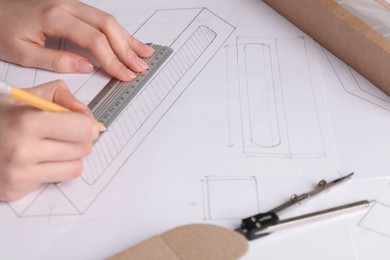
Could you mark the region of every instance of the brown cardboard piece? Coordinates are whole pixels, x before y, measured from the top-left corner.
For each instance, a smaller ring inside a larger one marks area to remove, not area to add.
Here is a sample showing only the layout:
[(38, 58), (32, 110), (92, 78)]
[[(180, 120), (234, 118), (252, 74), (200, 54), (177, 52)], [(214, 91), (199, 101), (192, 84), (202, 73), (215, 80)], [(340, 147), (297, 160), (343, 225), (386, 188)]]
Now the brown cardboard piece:
[(390, 10), (390, 3), (385, 0), (375, 0), (386, 8)]
[(378, 87), (388, 95), (390, 95), (390, 41), (385, 38), (333, 0), (262, 0), (323, 46), (339, 58), (345, 62)]
[(142, 242), (137, 245), (117, 254), (108, 260), (199, 260), (234, 260), (239, 258), (246, 252), (248, 245), (246, 238), (237, 232), (218, 226), (206, 224), (193, 224), (176, 228)]

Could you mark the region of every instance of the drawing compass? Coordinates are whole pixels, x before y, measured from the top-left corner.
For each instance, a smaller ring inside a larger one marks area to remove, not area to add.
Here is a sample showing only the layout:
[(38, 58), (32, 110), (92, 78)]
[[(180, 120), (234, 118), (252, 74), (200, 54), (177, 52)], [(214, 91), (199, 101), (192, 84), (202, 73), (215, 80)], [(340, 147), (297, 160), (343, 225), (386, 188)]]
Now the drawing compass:
[(344, 183), (351, 178), (354, 173), (351, 173), (347, 175), (329, 182), (322, 179), (313, 190), (299, 195), (294, 194), (288, 201), (278, 206), (267, 212), (258, 214), (247, 218), (242, 219), (241, 226), (235, 230), (245, 236), (249, 241), (289, 227), (307, 223), (351, 212), (368, 207), (370, 203), (368, 200), (364, 200), (319, 211), (291, 218), (283, 220), (280, 220), (279, 215), (294, 206), (298, 206), (303, 202), (315, 196), (340, 184)]

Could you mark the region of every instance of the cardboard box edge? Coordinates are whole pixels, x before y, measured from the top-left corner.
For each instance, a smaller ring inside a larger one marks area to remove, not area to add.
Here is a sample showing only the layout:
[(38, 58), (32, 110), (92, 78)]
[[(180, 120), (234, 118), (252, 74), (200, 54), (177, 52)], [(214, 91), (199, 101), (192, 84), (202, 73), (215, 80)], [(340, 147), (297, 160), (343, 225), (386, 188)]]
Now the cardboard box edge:
[(333, 0), (262, 0), (267, 4), (323, 46), (365, 77), (388, 95), (390, 95), (390, 79), (387, 75), (390, 68), (390, 42), (362, 21), (338, 4)]

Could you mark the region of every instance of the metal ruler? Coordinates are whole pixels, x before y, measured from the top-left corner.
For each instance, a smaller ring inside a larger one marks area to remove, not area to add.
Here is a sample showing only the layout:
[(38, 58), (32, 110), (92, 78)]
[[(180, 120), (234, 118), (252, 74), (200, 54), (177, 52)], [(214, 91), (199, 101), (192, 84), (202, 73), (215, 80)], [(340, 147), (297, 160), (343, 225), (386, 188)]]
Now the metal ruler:
[(113, 122), (140, 91), (152, 77), (155, 73), (168, 58), (173, 53), (172, 49), (166, 46), (162, 46), (153, 44), (149, 45), (155, 49), (155, 51), (151, 57), (144, 59), (149, 66), (149, 69), (143, 72), (138, 74), (136, 78), (128, 82), (121, 81), (117, 79), (111, 79), (106, 85), (95, 97), (88, 105), (97, 121), (101, 122), (106, 128)]

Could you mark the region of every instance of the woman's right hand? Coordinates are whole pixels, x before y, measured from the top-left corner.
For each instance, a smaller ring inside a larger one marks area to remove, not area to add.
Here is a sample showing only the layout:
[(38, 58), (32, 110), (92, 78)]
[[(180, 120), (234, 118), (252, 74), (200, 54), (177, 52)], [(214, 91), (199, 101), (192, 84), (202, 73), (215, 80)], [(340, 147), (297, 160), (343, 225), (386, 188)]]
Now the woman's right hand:
[(99, 135), (98, 125), (87, 107), (76, 99), (68, 89), (63, 81), (54, 81), (26, 90), (76, 112), (49, 112), (41, 111), (16, 101), (6, 96), (0, 96), (0, 201), (10, 201), (18, 199), (37, 188), (41, 185), (47, 183), (59, 182), (76, 178), (82, 173), (82, 161), (84, 157), (91, 153), (93, 142)]

